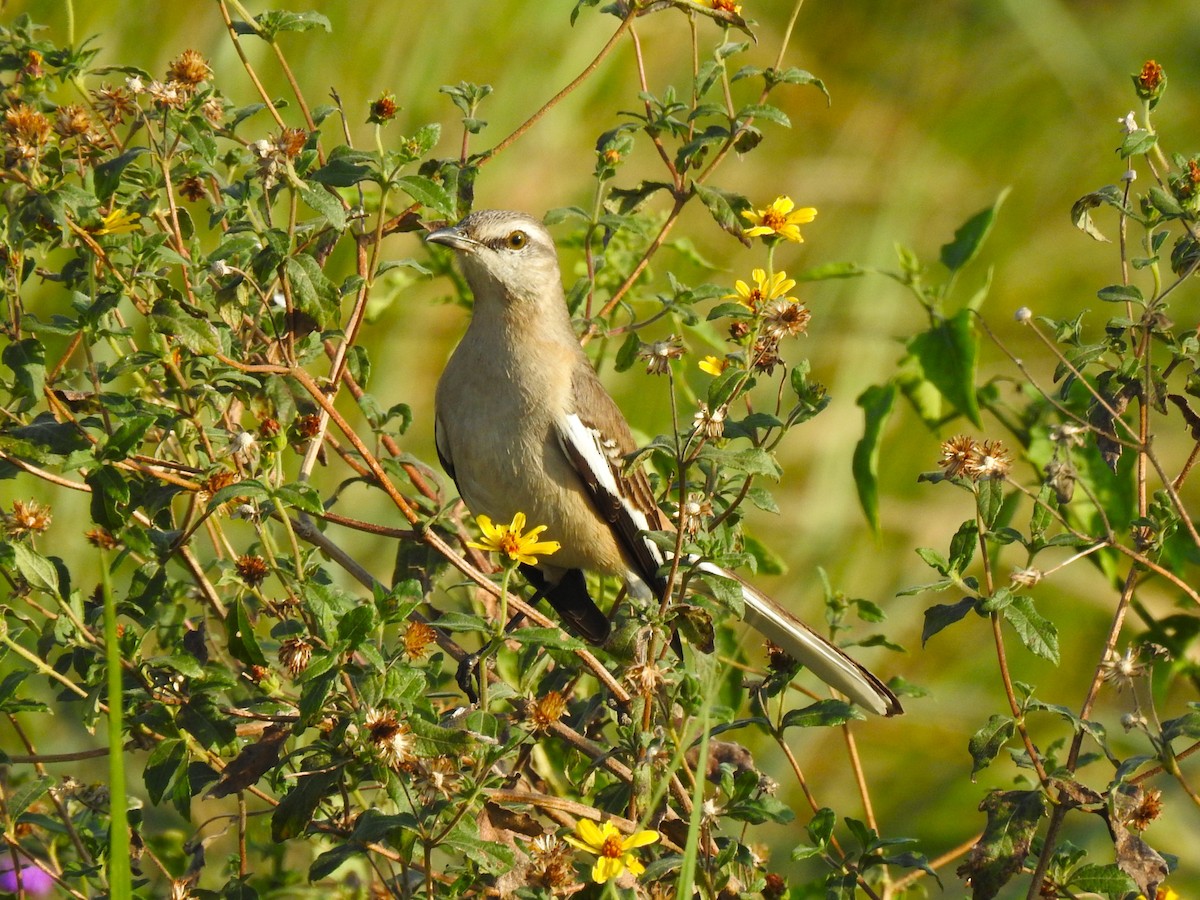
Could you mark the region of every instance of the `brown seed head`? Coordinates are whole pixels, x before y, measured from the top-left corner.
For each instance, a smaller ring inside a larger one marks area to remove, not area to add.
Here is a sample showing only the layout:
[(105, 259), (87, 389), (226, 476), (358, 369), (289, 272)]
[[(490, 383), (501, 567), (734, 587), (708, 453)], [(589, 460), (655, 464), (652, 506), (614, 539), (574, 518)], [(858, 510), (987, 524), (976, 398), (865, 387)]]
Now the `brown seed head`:
[(320, 430), (320, 418), (319, 414), (313, 413), (298, 418), (295, 423), (296, 430), (302, 439), (311, 439), (317, 436)]
[(212, 71), (210, 66), (201, 54), (193, 49), (188, 49), (170, 63), (167, 72), (167, 78), (189, 88), (194, 88), (211, 77)]
[(554, 893), (575, 883), (575, 879), (572, 863), (573, 854), (570, 846), (551, 834), (544, 834), (533, 839), (529, 847), (529, 861), (526, 867), (526, 880), (529, 885), (543, 888)]
[(965, 435), (957, 435), (941, 444), (941, 456), (937, 464), (945, 471), (946, 477), (953, 478), (963, 474), (976, 452), (976, 443), (973, 438)]
[(1155, 789), (1144, 792), (1139, 803), (1131, 810), (1126, 821), (1131, 828), (1138, 831), (1144, 831), (1162, 812), (1162, 795), (1160, 790)]
[(415, 763), (415, 755), (412, 748), (412, 741), (408, 726), (399, 722), (395, 712), (388, 710), (373, 710), (368, 711), (364, 724), (369, 741), (382, 763), (396, 771), (410, 771)]
[(551, 691), (534, 701), (530, 709), (530, 720), (536, 732), (544, 733), (560, 720), (566, 711), (567, 701), (563, 694), (556, 690)]
[(40, 534), (48, 530), (52, 521), (52, 516), (50, 508), (42, 505), (31, 499), (30, 501), (14, 500), (12, 513), (5, 516), (5, 530), (9, 536), (15, 538), (22, 537), (28, 534)]
[(197, 176), (193, 175), (185, 178), (179, 185), (179, 192), (186, 199), (193, 202), (197, 202), (207, 197), (207, 189), (202, 179)]
[(78, 104), (70, 104), (59, 107), (53, 129), (63, 138), (81, 137), (89, 134), (92, 130), (92, 123), (89, 115), (85, 108)]
[(407, 627), (403, 637), (404, 653), (409, 660), (416, 660), (424, 657), (430, 644), (436, 639), (436, 632), (434, 628), (425, 622), (413, 621)]
[(119, 124), (123, 122), (125, 117), (133, 114), (138, 107), (125, 88), (104, 85), (100, 88), (92, 91), (96, 110), (111, 124)]
[(309, 134), (302, 129), (292, 128), (284, 128), (275, 140), (276, 146), (289, 158), (295, 158), (303, 150)]
[(279, 660), (288, 670), (293, 679), (299, 676), (307, 669), (312, 657), (312, 645), (305, 639), (301, 637), (292, 637), (282, 642), (278, 651)]
[(211, 475), (201, 483), (201, 492), (210, 496), (216, 493), (225, 487), (237, 481), (237, 477), (236, 473), (226, 470), (219, 470)]
[(117, 539), (105, 529), (100, 527), (97, 527), (85, 532), (85, 537), (91, 545), (101, 549), (110, 550), (114, 548), (118, 545)]
[(40, 147), (49, 139), (52, 128), (49, 119), (41, 112), (26, 103), (21, 103), (5, 111), (4, 118), (4, 130), (16, 144), (31, 147)]
[(248, 586), (255, 587), (260, 586), (270, 572), (266, 561), (262, 557), (247, 554), (238, 558), (235, 563), (235, 569), (238, 575)]

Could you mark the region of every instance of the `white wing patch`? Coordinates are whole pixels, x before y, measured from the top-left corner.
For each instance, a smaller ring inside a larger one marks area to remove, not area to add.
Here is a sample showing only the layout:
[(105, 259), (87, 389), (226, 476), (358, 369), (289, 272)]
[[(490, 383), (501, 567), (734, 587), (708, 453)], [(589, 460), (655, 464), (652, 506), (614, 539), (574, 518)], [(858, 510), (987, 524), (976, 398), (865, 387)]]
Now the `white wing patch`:
[(560, 422), (558, 437), (565, 453), (575, 466), (590, 491), (592, 491), (603, 514), (618, 517), (613, 525), (639, 543), (653, 564), (651, 572), (636, 573), (641, 580), (654, 576), (665, 560), (659, 547), (645, 535), (652, 528), (646, 513), (631, 502), (624, 488), (624, 479), (619, 477), (622, 455), (616, 442), (584, 423), (576, 413), (568, 413)]

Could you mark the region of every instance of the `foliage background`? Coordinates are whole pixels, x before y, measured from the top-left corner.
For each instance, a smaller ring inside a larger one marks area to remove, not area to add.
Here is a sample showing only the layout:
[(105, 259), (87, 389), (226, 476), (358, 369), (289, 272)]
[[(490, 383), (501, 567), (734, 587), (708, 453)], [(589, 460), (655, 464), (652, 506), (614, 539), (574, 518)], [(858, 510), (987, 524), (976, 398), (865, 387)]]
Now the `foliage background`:
[[(1121, 1), (868, 3), (810, 3), (803, 9), (787, 60), (823, 78), (833, 96), (831, 107), (815, 89), (781, 90), (776, 98), (795, 124), (791, 131), (772, 129), (753, 166), (727, 165), (722, 181), (761, 204), (783, 192), (821, 211), (803, 246), (779, 260), (791, 269), (844, 259), (893, 268), (897, 241), (932, 259), (959, 222), (1013, 186), (982, 259), (995, 270), (985, 316), (1018, 356), (1034, 357), (1011, 313), (1020, 306), (1063, 318), (1097, 305), (1095, 289), (1117, 279), (1115, 249), (1091, 242), (1072, 227), (1067, 214), (1075, 198), (1120, 176), (1117, 121), (1132, 105), (1128, 76), (1148, 57), (1163, 63), (1171, 78), (1166, 119), (1177, 150), (1200, 144), (1200, 5), (1184, 0), (1155, 4)], [(969, 511), (959, 493), (916, 484), (917, 474), (934, 468), (940, 439), (910, 417), (897, 417), (882, 467), (882, 535), (874, 537), (861, 518), (850, 470), (850, 455), (862, 425), (853, 400), (864, 387), (888, 378), (901, 351), (896, 339), (917, 312), (896, 284), (871, 276), (801, 287), (815, 317), (804, 350), (833, 397), (832, 408), (782, 447), (781, 519), (761, 515), (750, 525), (788, 564), (790, 574), (763, 585), (797, 609), (819, 610), (821, 565), (840, 589), (881, 602), (889, 612), (889, 635), (909, 648), (906, 657), (881, 654), (867, 661), (934, 689), (931, 698), (910, 701), (904, 719), (859, 723), (860, 749), (873, 784), (889, 786), (874, 797), (881, 826), (920, 836), (930, 857), (973, 836), (983, 816), (969, 812), (991, 782), (1007, 786), (1007, 766), (968, 784), (966, 739), (988, 713), (1005, 711), (988, 655), (961, 630), (919, 647), (924, 598), (895, 598), (897, 590), (928, 579), (914, 547), (940, 546)], [(610, 33), (593, 15), (568, 29), (570, 2), (378, 0), (372, 4), (314, 3), (333, 22), (333, 35), (297, 35), (287, 52), (307, 96), (321, 97), (334, 86), (353, 115), (382, 92), (394, 92), (401, 107), (398, 134), (431, 120), (444, 123), (442, 154), (458, 141), (457, 112), (437, 88), (463, 79), (493, 85), (481, 148), (507, 134), (584, 67)], [(612, 125), (612, 98), (637, 94), (630, 48), (621, 46), (592, 79), (482, 173), (476, 205), (543, 211), (588, 200), (595, 134)], [(443, 287), (395, 282), (390, 304), (380, 304), (363, 340), (378, 363), (372, 392), (387, 403), (408, 402), (415, 413), (407, 449), (432, 461), (432, 385), (466, 320), (462, 311), (439, 302)], [(201, 50), (221, 77), (221, 90), (240, 104), (255, 100), (211, 4), (128, 1), (77, 5), (74, 36), (101, 35), (99, 60), (159, 71), (184, 48)], [(1078, 565), (1039, 593), (1050, 617), (1072, 622), (1059, 669), (1014, 652), (1014, 675), (1060, 697), (1081, 697), (1110, 616), (1112, 593), (1098, 573)], [(796, 750), (823, 803), (851, 809), (855, 798), (835, 729), (811, 729)], [(651, 436), (666, 426), (666, 394), (636, 370), (606, 379), (638, 432)], [(745, 276), (737, 245), (715, 229), (698, 208), (679, 231), (732, 279)], [(760, 22), (761, 57), (773, 58), (791, 3), (746, 0), (744, 13)], [(0, 15), (27, 12), (62, 37), (69, 26), (60, 3), (13, 0)], [(1171, 833), (1149, 835), (1157, 848), (1188, 856), (1200, 840), (1200, 821)], [(381, 561), (374, 574), (386, 579), (393, 547), (358, 535), (353, 556)], [(665, 55), (672, 16), (653, 16), (643, 26), (646, 42)], [(275, 97), (287, 93), (262, 47), (247, 44)], [(71, 509), (59, 498), (52, 532), (76, 542)], [(361, 519), (392, 516), (381, 497), (366, 493)], [(985, 346), (984, 372), (1013, 372), (996, 348)], [(1125, 699), (1107, 690), (1100, 713), (1114, 723)], [(391, 255), (413, 255), (416, 236), (392, 236)], [(30, 490), (0, 481), (0, 506)], [(1151, 590), (1146, 601), (1165, 613), (1172, 600)], [(678, 61), (657, 57), (652, 69), (676, 71)], [(62, 744), (87, 740), (63, 727)], [(255, 2), (253, 10), (303, 5)], [(369, 144), (368, 126), (360, 124), (356, 140)], [(1200, 884), (1194, 861), (1183, 874)], [(1176, 305), (1177, 322), (1194, 314)], [(86, 520), (86, 497), (75, 512)], [(780, 828), (780, 846), (794, 838)]]

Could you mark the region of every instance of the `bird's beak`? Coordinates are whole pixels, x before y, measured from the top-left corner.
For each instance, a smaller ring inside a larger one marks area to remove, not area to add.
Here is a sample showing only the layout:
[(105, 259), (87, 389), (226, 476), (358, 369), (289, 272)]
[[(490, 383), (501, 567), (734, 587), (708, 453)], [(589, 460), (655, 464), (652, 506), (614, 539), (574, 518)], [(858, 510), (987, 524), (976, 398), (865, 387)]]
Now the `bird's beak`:
[(471, 251), (480, 243), (470, 238), (456, 226), (448, 226), (429, 232), (425, 238), (426, 242), (441, 244), (458, 251)]

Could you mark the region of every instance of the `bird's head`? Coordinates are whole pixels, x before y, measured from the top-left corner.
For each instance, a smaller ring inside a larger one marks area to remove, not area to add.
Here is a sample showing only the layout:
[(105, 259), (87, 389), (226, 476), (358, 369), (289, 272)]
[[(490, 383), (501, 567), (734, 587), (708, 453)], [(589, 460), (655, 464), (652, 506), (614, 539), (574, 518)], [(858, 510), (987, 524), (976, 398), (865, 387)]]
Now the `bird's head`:
[(539, 221), (523, 213), (499, 210), (481, 210), (472, 213), (455, 225), (434, 230), (426, 236), (426, 241), (450, 247), (456, 251), (464, 274), (474, 293), (477, 304), (498, 296), (508, 303), (515, 301), (532, 301), (543, 303), (556, 298), (561, 305), (562, 287), (555, 246), (549, 233)]

